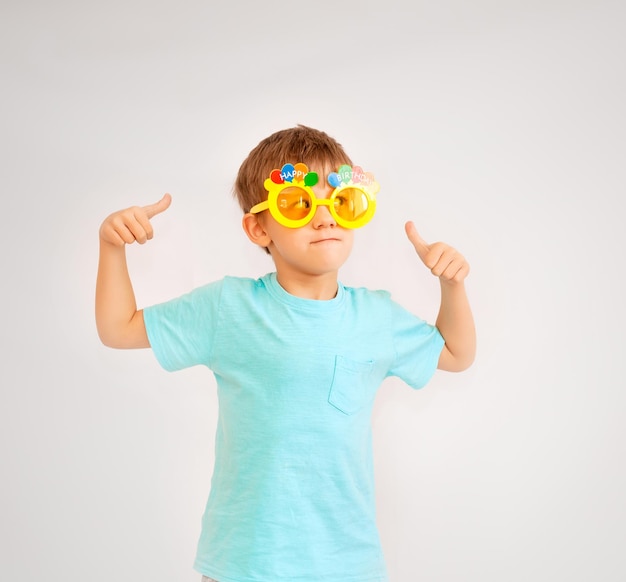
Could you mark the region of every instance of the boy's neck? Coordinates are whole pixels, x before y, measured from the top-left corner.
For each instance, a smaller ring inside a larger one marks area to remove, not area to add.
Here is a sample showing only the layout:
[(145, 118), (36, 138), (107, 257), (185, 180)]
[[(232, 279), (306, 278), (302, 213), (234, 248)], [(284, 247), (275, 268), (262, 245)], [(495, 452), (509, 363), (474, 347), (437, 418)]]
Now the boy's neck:
[(337, 272), (320, 275), (300, 275), (300, 276), (286, 275), (281, 272), (277, 272), (277, 281), (286, 292), (299, 298), (317, 300), (330, 300), (336, 297), (338, 291)]

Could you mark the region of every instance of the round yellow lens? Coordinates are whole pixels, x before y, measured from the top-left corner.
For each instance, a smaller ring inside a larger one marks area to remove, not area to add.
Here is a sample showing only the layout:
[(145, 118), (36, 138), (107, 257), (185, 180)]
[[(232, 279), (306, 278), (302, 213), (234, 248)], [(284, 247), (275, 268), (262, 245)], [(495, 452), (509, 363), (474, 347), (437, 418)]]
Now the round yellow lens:
[(365, 193), (361, 190), (354, 188), (345, 188), (338, 193), (334, 201), (334, 209), (338, 216), (344, 220), (350, 222), (357, 222), (366, 215), (369, 207), (369, 200)]
[(311, 211), (312, 203), (310, 195), (303, 189), (296, 186), (284, 188), (278, 195), (276, 201), (276, 205), (281, 215), (290, 220), (298, 221), (307, 217)]

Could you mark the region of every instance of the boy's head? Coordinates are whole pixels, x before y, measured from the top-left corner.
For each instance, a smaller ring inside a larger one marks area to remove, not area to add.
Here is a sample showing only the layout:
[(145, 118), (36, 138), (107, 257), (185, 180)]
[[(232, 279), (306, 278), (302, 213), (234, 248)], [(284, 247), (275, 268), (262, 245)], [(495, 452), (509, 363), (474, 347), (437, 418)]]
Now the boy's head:
[(281, 130), (262, 140), (249, 154), (240, 167), (234, 186), (234, 193), (244, 213), (248, 213), (253, 206), (267, 199), (267, 192), (264, 187), (264, 181), (269, 177), (272, 170), (280, 168), (287, 163), (304, 163), (310, 168), (325, 168), (331, 171), (343, 164), (352, 165), (352, 161), (338, 142), (324, 132), (303, 125), (299, 125), (292, 128)]

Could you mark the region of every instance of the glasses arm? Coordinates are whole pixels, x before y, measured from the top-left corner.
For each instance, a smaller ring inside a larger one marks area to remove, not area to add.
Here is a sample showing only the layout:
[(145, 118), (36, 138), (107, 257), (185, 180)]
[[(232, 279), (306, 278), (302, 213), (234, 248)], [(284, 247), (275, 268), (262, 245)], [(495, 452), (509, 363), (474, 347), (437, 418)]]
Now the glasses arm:
[(249, 212), (253, 214), (255, 214), (263, 211), (268, 209), (269, 207), (269, 202), (270, 201), (266, 200), (262, 202), (257, 204), (251, 208)]

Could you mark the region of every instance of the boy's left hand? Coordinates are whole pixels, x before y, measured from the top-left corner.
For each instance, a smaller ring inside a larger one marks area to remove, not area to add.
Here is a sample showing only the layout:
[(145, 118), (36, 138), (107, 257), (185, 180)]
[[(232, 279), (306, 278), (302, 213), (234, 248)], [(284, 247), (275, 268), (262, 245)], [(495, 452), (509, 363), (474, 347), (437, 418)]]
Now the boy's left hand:
[(469, 273), (469, 264), (461, 254), (452, 247), (442, 242), (437, 242), (429, 244), (421, 238), (413, 222), (410, 221), (405, 224), (405, 229), (407, 236), (413, 245), (418, 255), (422, 261), (431, 271), (436, 276), (443, 282), (456, 284), (462, 283)]

